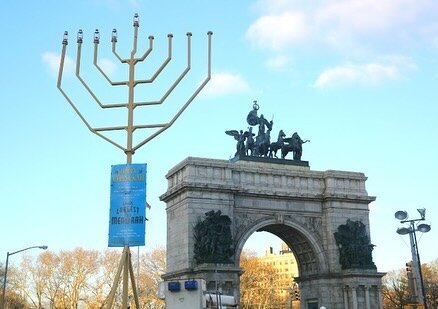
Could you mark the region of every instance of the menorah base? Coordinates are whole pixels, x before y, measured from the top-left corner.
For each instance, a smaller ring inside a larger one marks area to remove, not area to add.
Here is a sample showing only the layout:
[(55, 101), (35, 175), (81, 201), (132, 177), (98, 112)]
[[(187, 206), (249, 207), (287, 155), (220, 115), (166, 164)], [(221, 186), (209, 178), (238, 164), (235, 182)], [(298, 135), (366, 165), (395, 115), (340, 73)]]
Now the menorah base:
[(106, 305), (102, 307), (106, 309), (111, 309), (113, 305), (116, 291), (120, 282), (121, 275), (123, 269), (123, 277), (122, 304), (122, 309), (128, 309), (128, 295), (129, 275), (131, 278), (131, 282), (132, 290), (136, 307), (138, 309), (140, 308), (136, 285), (131, 258), (131, 254), (129, 248), (129, 246), (125, 246), (122, 255), (114, 281), (109, 295), (106, 302), (105, 300)]

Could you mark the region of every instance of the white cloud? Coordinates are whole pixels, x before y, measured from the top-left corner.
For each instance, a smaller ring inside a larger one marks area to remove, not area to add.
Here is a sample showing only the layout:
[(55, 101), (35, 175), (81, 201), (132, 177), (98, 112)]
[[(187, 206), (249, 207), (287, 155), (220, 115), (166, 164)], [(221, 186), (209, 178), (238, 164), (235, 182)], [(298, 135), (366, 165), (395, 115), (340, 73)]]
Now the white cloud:
[(326, 69), (319, 75), (314, 84), (315, 88), (325, 88), (331, 86), (342, 86), (355, 84), (359, 85), (372, 86), (378, 85), (393, 80), (397, 80), (403, 78), (403, 72), (405, 68), (403, 65), (399, 66), (394, 63), (379, 63), (357, 64), (349, 64)]
[(337, 58), (348, 55), (348, 62), (325, 69), (317, 78), (313, 84), (317, 89), (337, 85), (362, 85), (373, 86), (406, 78), (416, 67), (411, 60), (405, 57), (396, 57), (390, 54), (400, 53), (438, 46), (438, 24), (435, 17), (438, 12), (438, 0), (318, 0), (312, 1), (272, 0), (259, 0), (254, 7), (261, 15), (249, 26), (245, 37), (255, 46), (275, 54), (268, 54), (267, 66), (271, 69), (285, 68), (290, 63), (279, 55), (290, 55), (296, 51), (306, 54), (302, 47), (311, 48), (310, 57), (317, 57), (316, 65), (335, 58), (331, 56), (338, 54)]
[(242, 93), (249, 92), (250, 88), (247, 82), (239, 75), (228, 73), (217, 73), (212, 75), (211, 80), (207, 85), (205, 89), (200, 94), (205, 97), (217, 97), (228, 94)]
[(351, 53), (351, 48), (372, 47), (377, 47), (387, 43), (389, 48), (393, 47), (397, 50), (397, 45), (404, 40), (420, 44), (420, 41), (434, 42), (438, 36), (438, 29), (436, 29), (436, 15), (438, 11), (438, 1), (432, 0), (318, 0), (310, 2), (304, 1), (299, 2), (287, 0), (260, 0), (256, 6), (262, 14), (248, 29), (246, 36), (254, 45), (269, 50), (273, 49), (277, 50), (289, 48), (299, 43), (334, 47), (338, 50)]
[(383, 1), (371, 0), (353, 0), (343, 1), (330, 1), (325, 5), (321, 7), (313, 13), (316, 27), (322, 35), (320, 38), (323, 42), (338, 49), (349, 52), (351, 48), (380, 48), (384, 47), (396, 50), (402, 45), (420, 44), (431, 39), (422, 40), (420, 37), (420, 31), (424, 26), (434, 22), (435, 18), (430, 12), (437, 12), (438, 8), (438, 2), (434, 3), (430, 0), (387, 0)]
[(98, 63), (101, 68), (105, 73), (105, 74), (110, 75), (116, 72), (117, 66), (114, 62), (109, 59), (105, 58), (101, 58)]
[(308, 27), (305, 14), (299, 12), (288, 11), (277, 14), (266, 15), (259, 18), (250, 26), (246, 33), (246, 37), (257, 46), (270, 49), (277, 50), (282, 49), (290, 44), (298, 41), (302, 41), (307, 37), (310, 30)]
[(394, 25), (399, 24), (415, 11), (405, 6), (407, 2), (412, 1), (394, 0), (377, 1), (373, 0), (352, 0), (348, 1), (333, 1), (329, 3), (316, 12), (316, 16), (319, 23), (323, 25), (331, 25), (331, 29), (342, 29), (354, 32), (359, 32), (380, 30), (384, 30), (390, 28)]
[[(59, 71), (60, 61), (60, 54), (52, 53), (54, 52), (46, 52), (42, 54), (42, 60), (47, 66), (50, 72), (55, 76), (57, 76)], [(63, 74), (72, 74), (75, 70), (75, 66), (74, 62), (69, 56), (65, 56)]]
[(279, 70), (284, 68), (288, 66), (290, 63), (291, 62), (290, 57), (283, 55), (276, 55), (275, 57), (268, 59), (267, 63), (266, 64), (269, 69), (275, 70)]

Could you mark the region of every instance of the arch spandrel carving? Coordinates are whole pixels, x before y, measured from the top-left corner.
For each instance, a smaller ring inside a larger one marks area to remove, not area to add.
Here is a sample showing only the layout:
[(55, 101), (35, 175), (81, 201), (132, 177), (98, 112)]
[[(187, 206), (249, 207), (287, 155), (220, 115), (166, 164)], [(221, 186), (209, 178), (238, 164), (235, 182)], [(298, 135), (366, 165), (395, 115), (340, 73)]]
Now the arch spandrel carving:
[(288, 216), (289, 221), (290, 220), (295, 220), (299, 222), (301, 224), (307, 229), (311, 232), (315, 234), (321, 241), (322, 237), (322, 220), (320, 217), (306, 216)]
[[(266, 216), (261, 214), (235, 213), (234, 220), (233, 219), (234, 227), (234, 236), (233, 238), (236, 245), (237, 245), (238, 241), (244, 237), (248, 230), (257, 225), (258, 222), (262, 222), (269, 218), (269, 217)], [(247, 239), (246, 237), (245, 241), (245, 243)]]

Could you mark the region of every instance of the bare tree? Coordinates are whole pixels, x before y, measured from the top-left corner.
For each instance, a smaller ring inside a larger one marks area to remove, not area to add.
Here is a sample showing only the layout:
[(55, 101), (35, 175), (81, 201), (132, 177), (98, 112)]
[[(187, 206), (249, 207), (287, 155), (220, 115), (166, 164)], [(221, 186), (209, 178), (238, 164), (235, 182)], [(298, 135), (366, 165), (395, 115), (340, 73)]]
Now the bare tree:
[(3, 264), (0, 264), (0, 283), (2, 287), (3, 285), (4, 275), (5, 269)]
[(28, 256), (24, 255), (18, 268), (13, 267), (9, 269), (8, 276), (8, 291), (14, 291), (15, 297), (17, 299), (25, 299), (28, 303), (28, 307), (35, 308), (42, 308), (42, 292), (44, 284), (44, 279), (41, 275), (41, 273), (38, 268), (35, 264), (35, 259)]
[[(400, 269), (394, 271), (388, 272), (383, 279), (383, 289), (384, 305), (385, 309), (402, 309), (406, 304), (410, 303), (407, 277), (405, 269)], [(438, 304), (438, 259), (428, 264), (423, 264), (422, 267), (424, 290), (428, 307), (429, 308), (437, 308)]]
[(60, 270), (61, 261), (59, 256), (54, 253), (50, 251), (45, 251), (38, 256), (38, 265), (45, 279), (45, 286), (43, 290), (43, 295), (49, 308), (53, 309), (57, 308), (57, 300), (61, 298), (62, 284), (62, 276), (59, 270)]
[(8, 291), (5, 298), (5, 307), (3, 308), (23, 309), (25, 309), (29, 308), (29, 306), (26, 301), (26, 299), (14, 291)]
[[(18, 275), (16, 268), (9, 264), (8, 270), (7, 287), (5, 295), (5, 308), (17, 308), (15, 309), (27, 308), (29, 307), (26, 301), (26, 291), (20, 288), (15, 288), (20, 285), (16, 279)], [(2, 285), (3, 287), (4, 273), (4, 269), (2, 269)]]
[[(98, 308), (102, 308), (110, 291), (117, 271), (118, 265), (120, 261), (121, 256), (121, 252), (113, 249), (106, 249), (104, 253), (100, 255), (99, 262), (99, 271), (95, 275), (92, 284), (89, 288), (90, 294), (86, 301), (87, 305), (89, 309)], [(119, 296), (120, 293), (119, 288), (117, 291), (115, 304), (116, 306), (121, 304), (121, 300)]]
[(59, 270), (62, 276), (62, 281), (64, 305), (68, 308), (78, 308), (79, 302), (86, 298), (87, 290), (89, 286), (89, 280), (92, 280), (94, 275), (98, 272), (98, 262), (99, 252), (92, 250), (85, 250), (81, 248), (77, 248), (71, 252), (61, 251), (60, 256), (60, 260), (61, 262)]
[(404, 304), (407, 304), (409, 300), (409, 293), (407, 280), (404, 271), (405, 270), (389, 271), (383, 279), (383, 289), (384, 307), (387, 309), (403, 309)]
[(430, 263), (422, 265), (422, 269), (424, 281), (424, 287), (426, 296), (427, 306), (429, 308), (438, 308), (438, 259), (436, 259)]
[(29, 271), (24, 276), (27, 280), (28, 292), (26, 293), (34, 308), (38, 308), (38, 309), (42, 308), (43, 291), (45, 286), (45, 278), (42, 270), (39, 266), (35, 261), (35, 259), (25, 256), (22, 260), (21, 265), (21, 269), (26, 269)]
[(166, 260), (166, 250), (162, 247), (157, 247), (150, 252), (146, 252), (141, 256), (140, 269), (140, 276), (138, 279), (138, 286), (141, 308), (148, 309), (159, 309), (164, 308), (164, 301), (158, 297), (158, 284), (162, 281), (161, 276), (165, 272)]

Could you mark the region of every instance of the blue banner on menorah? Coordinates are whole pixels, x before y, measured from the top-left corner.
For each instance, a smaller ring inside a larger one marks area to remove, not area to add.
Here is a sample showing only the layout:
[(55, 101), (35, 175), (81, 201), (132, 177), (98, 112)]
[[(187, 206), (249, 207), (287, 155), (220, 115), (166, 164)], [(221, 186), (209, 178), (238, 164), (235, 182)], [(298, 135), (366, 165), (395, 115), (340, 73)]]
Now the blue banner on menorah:
[(145, 245), (146, 200), (146, 184), (147, 164), (122, 164), (120, 165), (113, 165), (111, 169), (110, 215), (109, 220), (109, 230), (108, 247), (138, 246)]

